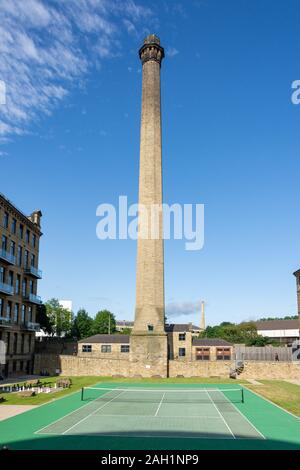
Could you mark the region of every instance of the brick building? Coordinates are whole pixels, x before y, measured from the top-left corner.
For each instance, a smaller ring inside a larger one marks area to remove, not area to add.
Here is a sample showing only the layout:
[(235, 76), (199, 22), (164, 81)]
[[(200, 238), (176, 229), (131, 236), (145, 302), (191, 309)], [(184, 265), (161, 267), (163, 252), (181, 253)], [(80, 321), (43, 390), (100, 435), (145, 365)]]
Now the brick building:
[(0, 374), (4, 377), (31, 373), (33, 368), (34, 338), (39, 326), (36, 322), (36, 310), (41, 301), (37, 293), (37, 281), (43, 276), (38, 267), (39, 257), (39, 240), (41, 235), (40, 220), (42, 215), (40, 211), (35, 211), (29, 217), (24, 214), (4, 196), (0, 194), (0, 237), (1, 241), (0, 252), (0, 340), (5, 344), (5, 359), (0, 366)]

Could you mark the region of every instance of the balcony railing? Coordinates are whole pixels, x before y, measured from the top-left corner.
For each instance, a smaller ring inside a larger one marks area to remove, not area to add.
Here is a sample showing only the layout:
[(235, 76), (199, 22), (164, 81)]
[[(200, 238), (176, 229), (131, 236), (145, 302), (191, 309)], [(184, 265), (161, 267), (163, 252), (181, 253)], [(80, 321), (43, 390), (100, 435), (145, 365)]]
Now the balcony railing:
[(12, 324), (12, 320), (9, 318), (4, 317), (0, 316), (0, 326), (5, 327), (10, 327)]
[(5, 283), (0, 282), (0, 292), (4, 293), (8, 295), (12, 295), (14, 294), (14, 290), (13, 286), (10, 285)]
[(38, 269), (33, 266), (28, 266), (30, 267), (25, 268), (25, 273), (34, 277), (38, 279), (41, 279), (42, 277), (42, 271)]
[(27, 322), (25, 323), (26, 329), (33, 331), (37, 331), (36, 332), (40, 331), (40, 324), (38, 323), (31, 322)]
[(32, 303), (40, 305), (42, 302), (41, 297), (37, 295), (33, 294), (30, 294), (25, 297), (27, 301), (31, 302)]
[(16, 257), (10, 253), (5, 250), (1, 248), (0, 249), (0, 259), (4, 260), (5, 261), (10, 264), (15, 265), (16, 261)]

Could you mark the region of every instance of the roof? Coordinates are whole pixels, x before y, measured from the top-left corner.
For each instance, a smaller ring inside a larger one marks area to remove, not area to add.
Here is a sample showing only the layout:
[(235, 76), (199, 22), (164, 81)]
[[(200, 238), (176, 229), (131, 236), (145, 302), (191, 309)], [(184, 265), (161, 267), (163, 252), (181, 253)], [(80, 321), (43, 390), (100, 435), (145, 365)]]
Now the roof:
[(0, 200), (5, 204), (9, 206), (11, 210), (15, 211), (23, 222), (25, 224), (35, 231), (41, 235), (42, 235), (42, 233), (39, 226), (33, 222), (30, 218), (30, 216), (25, 215), (14, 203), (7, 198), (4, 194), (0, 193)]
[(193, 325), (189, 323), (190, 324), (166, 324), (165, 329), (166, 332), (188, 332), (194, 330), (199, 330), (201, 329), (197, 326)]
[(129, 335), (115, 334), (110, 335), (106, 334), (97, 334), (90, 337), (80, 340), (79, 343), (102, 343), (111, 344), (116, 343), (123, 344), (127, 344), (130, 342)]
[(264, 330), (284, 330), (295, 329), (299, 329), (299, 321), (300, 320), (297, 319), (293, 320), (273, 320), (259, 321), (255, 323), (256, 325), (257, 330), (261, 331)]
[(195, 346), (233, 346), (232, 343), (230, 343), (223, 339), (219, 338), (193, 338), (192, 343)]
[(133, 321), (125, 321), (127, 320), (121, 321), (117, 320), (116, 323), (117, 326), (120, 326), (133, 327), (134, 323)]

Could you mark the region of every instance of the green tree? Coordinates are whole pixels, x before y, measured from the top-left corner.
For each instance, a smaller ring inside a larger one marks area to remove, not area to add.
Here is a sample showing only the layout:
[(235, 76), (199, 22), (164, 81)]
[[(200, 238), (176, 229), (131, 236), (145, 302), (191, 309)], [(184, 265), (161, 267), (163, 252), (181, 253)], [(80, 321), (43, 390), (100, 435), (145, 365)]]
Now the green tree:
[(45, 304), (41, 304), (37, 306), (36, 316), (36, 320), (40, 325), (41, 330), (45, 333), (49, 335), (53, 335), (53, 330), (52, 325), (48, 316)]
[(93, 334), (105, 334), (114, 333), (116, 330), (116, 322), (114, 314), (110, 312), (107, 310), (102, 310), (97, 313), (93, 322), (92, 329)]
[(56, 334), (59, 337), (63, 336), (68, 336), (71, 334), (73, 321), (73, 314), (69, 310), (62, 307), (59, 303), (58, 299), (52, 298), (45, 303), (46, 311), (50, 323), (52, 328), (52, 335)]
[(239, 324), (235, 324), (228, 322), (222, 322), (221, 324), (213, 327), (208, 326), (204, 331), (200, 333), (200, 338), (221, 338), (229, 342), (234, 343), (243, 343), (248, 346), (255, 345), (259, 346), (263, 346), (270, 343), (269, 339), (258, 335), (255, 323), (253, 322), (243, 322)]
[(76, 337), (80, 339), (86, 338), (92, 334), (93, 334), (93, 320), (85, 309), (80, 309), (77, 313), (77, 314), (74, 320), (72, 330), (72, 336)]

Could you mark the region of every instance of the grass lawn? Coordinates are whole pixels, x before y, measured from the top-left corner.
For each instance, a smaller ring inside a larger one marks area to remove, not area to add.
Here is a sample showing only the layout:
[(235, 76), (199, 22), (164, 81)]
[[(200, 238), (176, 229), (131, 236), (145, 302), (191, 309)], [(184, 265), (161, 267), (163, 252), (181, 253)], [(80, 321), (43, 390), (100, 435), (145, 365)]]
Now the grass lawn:
[(247, 388), (257, 393), (270, 400), (276, 404), (282, 407), (288, 411), (300, 417), (300, 386), (286, 382), (282, 381), (272, 380), (259, 380), (264, 385), (258, 386), (247, 384)]
[[(50, 394), (42, 393), (32, 397), (21, 397), (14, 393), (6, 393), (0, 394), (0, 397), (4, 397), (5, 401), (0, 404), (0, 406), (11, 405), (40, 405), (57, 399), (80, 390), (82, 387), (89, 386), (102, 382), (111, 383), (115, 382), (120, 383), (168, 383), (188, 384), (193, 383), (208, 383), (206, 384), (215, 383), (232, 383), (234, 387), (238, 383), (246, 383), (242, 381), (215, 377), (209, 378), (179, 378), (157, 379), (139, 379), (117, 378), (98, 376), (77, 376), (75, 377), (69, 377), (72, 381), (72, 386), (68, 389), (63, 390), (63, 391)], [(50, 385), (55, 383), (59, 377), (48, 377), (44, 379), (40, 379), (42, 383)], [(21, 380), (19, 384), (25, 383)]]

